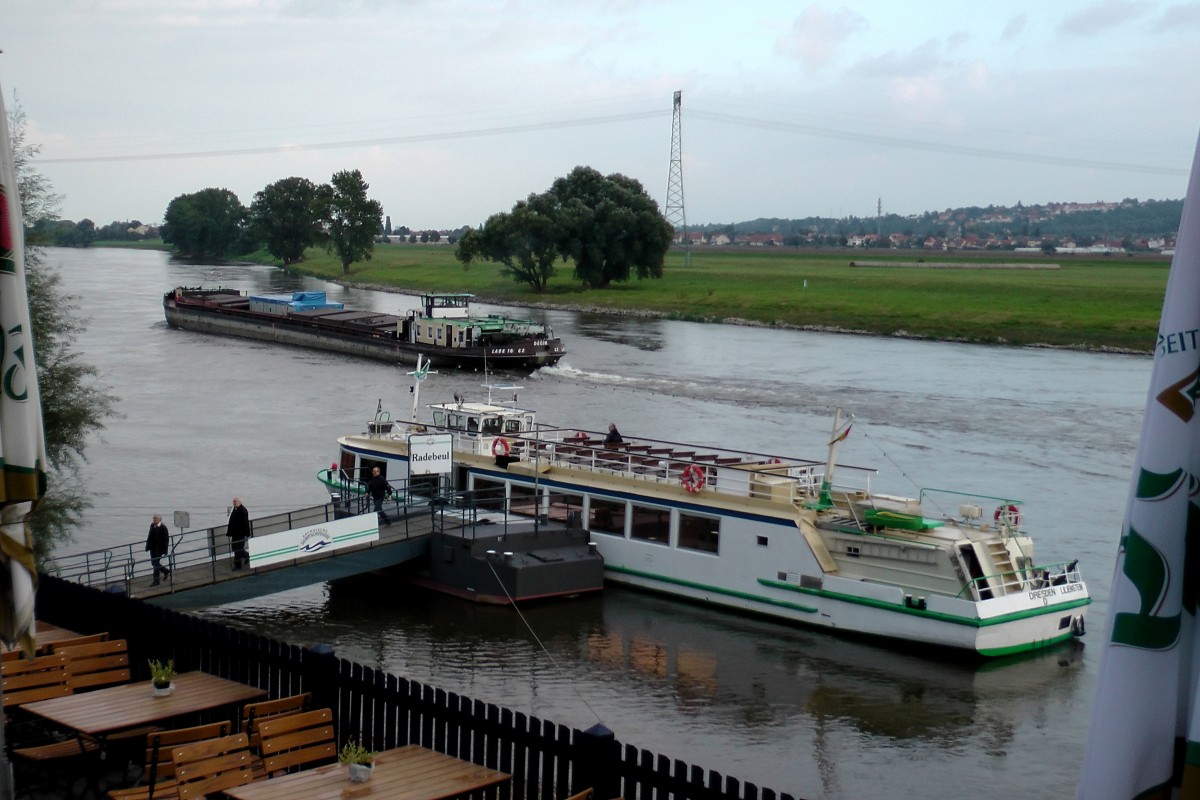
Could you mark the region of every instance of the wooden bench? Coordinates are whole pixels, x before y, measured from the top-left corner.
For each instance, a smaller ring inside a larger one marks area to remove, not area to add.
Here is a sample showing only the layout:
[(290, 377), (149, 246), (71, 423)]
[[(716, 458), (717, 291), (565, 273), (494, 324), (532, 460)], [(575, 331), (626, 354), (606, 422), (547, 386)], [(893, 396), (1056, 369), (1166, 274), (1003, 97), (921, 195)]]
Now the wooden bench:
[(261, 738), (261, 752), (263, 768), (268, 777), (299, 767), (313, 766), (335, 759), (338, 754), (331, 709), (325, 708), (306, 712), (275, 717), (261, 722), (258, 727)]
[(173, 749), (172, 757), (178, 800), (197, 800), (226, 789), (247, 784), (253, 780), (252, 764), (253, 760), (246, 734), (242, 733), (178, 746)]
[(138, 785), (133, 787), (109, 790), (106, 796), (112, 800), (154, 800), (158, 798), (172, 798), (177, 796), (173, 756), (174, 747), (229, 736), (232, 726), (228, 720), (208, 724), (173, 730), (152, 732), (146, 736), (146, 755), (145, 766)]

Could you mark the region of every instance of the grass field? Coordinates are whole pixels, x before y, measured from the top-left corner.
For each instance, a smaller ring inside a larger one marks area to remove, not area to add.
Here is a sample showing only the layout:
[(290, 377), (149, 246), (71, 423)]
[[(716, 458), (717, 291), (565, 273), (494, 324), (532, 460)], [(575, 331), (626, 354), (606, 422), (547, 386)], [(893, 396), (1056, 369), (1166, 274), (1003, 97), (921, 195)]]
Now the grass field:
[[(584, 290), (571, 277), (571, 264), (563, 264), (546, 292), (539, 295), (501, 275), (499, 266), (482, 261), (466, 269), (454, 259), (451, 246), (380, 245), (370, 261), (353, 264), (347, 277), (335, 259), (315, 248), (294, 270), (333, 281), (395, 290), (473, 292), (482, 299), (509, 304), (658, 314), (672, 319), (808, 327), (967, 342), (1151, 352), (1156, 334), (1169, 265), (1166, 260), (1133, 259), (1123, 256), (1082, 259), (1063, 257), (1028, 260), (1061, 265), (1058, 270), (876, 268), (849, 266), (853, 259), (865, 260), (862, 252), (729, 249), (693, 252), (687, 266), (682, 251), (669, 252), (662, 279), (633, 281), (599, 290)], [(978, 266), (1018, 261), (1010, 254), (965, 257), (960, 253), (946, 256), (869, 254), (870, 261), (971, 263)], [(268, 254), (259, 253), (256, 260), (273, 264)]]
[[(541, 306), (657, 315), (673, 319), (786, 326), (1016, 346), (1045, 346), (1149, 353), (1153, 349), (1169, 267), (1167, 259), (1117, 256), (1082, 259), (1074, 256), (1016, 257), (1012, 255), (935, 255), (881, 251), (800, 251), (782, 248), (694, 250), (687, 265), (683, 251), (668, 252), (663, 279), (632, 281), (598, 290), (585, 290), (571, 277), (571, 264), (559, 262), (559, 272), (542, 295), (501, 275), (499, 265), (481, 261), (466, 269), (454, 259), (452, 245), (377, 245), (372, 260), (354, 264), (346, 277), (339, 263), (322, 249), (310, 249), (305, 260), (289, 270), (337, 282), (395, 291), (473, 292), (482, 300), (517, 306)], [(909, 263), (970, 263), (975, 269), (850, 267), (852, 261)], [(1059, 264), (1059, 269), (986, 269), (987, 264)], [(264, 251), (248, 257), (257, 263), (278, 264)], [(148, 242), (140, 246), (163, 248), (161, 242)]]

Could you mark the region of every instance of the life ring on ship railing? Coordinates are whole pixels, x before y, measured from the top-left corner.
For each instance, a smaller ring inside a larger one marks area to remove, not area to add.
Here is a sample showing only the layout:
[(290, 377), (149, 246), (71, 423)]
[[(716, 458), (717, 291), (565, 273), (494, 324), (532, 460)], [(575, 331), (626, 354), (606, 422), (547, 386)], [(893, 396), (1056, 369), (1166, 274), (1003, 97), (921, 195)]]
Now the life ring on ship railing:
[(492, 452), (494, 456), (501, 457), (506, 457), (510, 455), (511, 449), (510, 443), (503, 437), (497, 437), (492, 444)]
[(576, 431), (571, 438), (577, 441), (582, 442), (586, 441), (589, 437), (588, 434), (583, 431)]
[(680, 477), (681, 484), (686, 491), (692, 494), (699, 492), (705, 486), (705, 477), (704, 472), (697, 464), (689, 464), (682, 469)]
[(1003, 517), (1011, 527), (1019, 527), (1021, 522), (1020, 512), (1017, 506), (1013, 504), (999, 506), (995, 509), (994, 516), (994, 521), (1000, 522)]
[(766, 462), (769, 465), (778, 465), (783, 463), (781, 459), (776, 457), (768, 458)]

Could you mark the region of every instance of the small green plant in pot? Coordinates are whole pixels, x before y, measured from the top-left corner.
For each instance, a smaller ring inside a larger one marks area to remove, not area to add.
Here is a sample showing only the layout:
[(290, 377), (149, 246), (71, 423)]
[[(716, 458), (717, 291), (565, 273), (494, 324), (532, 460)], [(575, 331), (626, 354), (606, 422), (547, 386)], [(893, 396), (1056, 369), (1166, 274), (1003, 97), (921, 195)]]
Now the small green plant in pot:
[(351, 739), (346, 742), (339, 752), (338, 759), (340, 763), (347, 765), (350, 782), (361, 782), (369, 779), (374, 760), (377, 753), (368, 749), (358, 740)]
[(150, 659), (148, 663), (152, 678), (152, 684), (156, 696), (166, 696), (172, 693), (174, 688), (172, 682), (177, 673), (176, 672), (173, 659), (165, 662)]

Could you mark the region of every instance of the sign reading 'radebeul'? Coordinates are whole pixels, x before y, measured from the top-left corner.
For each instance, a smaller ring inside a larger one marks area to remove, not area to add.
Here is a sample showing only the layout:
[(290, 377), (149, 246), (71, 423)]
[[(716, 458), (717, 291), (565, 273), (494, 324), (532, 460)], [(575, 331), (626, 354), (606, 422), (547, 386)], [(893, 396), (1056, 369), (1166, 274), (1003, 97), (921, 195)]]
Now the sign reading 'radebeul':
[(409, 474), (414, 475), (450, 473), (453, 461), (453, 434), (426, 434), (409, 436)]

